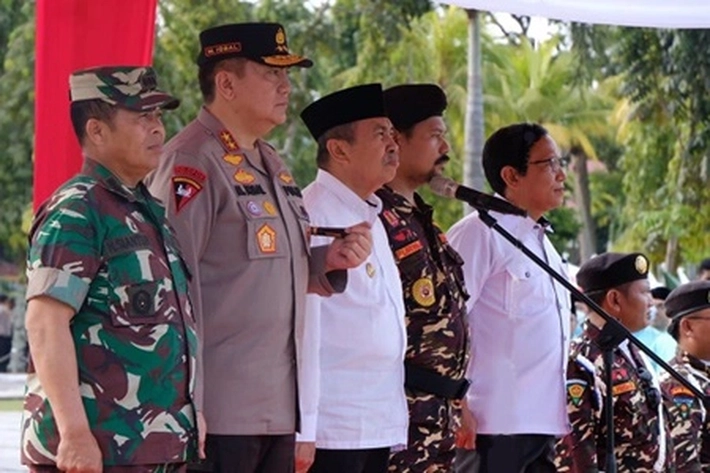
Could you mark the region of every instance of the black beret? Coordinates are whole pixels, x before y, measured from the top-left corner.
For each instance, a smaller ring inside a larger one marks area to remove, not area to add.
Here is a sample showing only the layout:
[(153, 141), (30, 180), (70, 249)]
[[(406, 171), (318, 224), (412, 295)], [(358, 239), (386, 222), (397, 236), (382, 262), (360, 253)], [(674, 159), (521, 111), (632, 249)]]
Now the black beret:
[(576, 276), (578, 285), (587, 293), (614, 288), (633, 281), (647, 278), (649, 266), (648, 259), (641, 253), (622, 254), (618, 253), (604, 253), (585, 262), (580, 268)]
[(701, 310), (706, 308), (710, 308), (710, 281), (694, 281), (682, 285), (673, 290), (668, 296), (664, 302), (667, 316), (672, 319), (679, 318)]
[(227, 24), (207, 29), (200, 33), (200, 39), (201, 49), (197, 59), (198, 66), (202, 67), (214, 62), (234, 57), (243, 57), (269, 66), (284, 67), (298, 66), (305, 67), (312, 67), (312, 61), (302, 56), (291, 54), (288, 49), (286, 34), (283, 26), (277, 23), (241, 23), (237, 24)]
[(327, 131), (337, 126), (365, 119), (377, 117), (386, 117), (381, 83), (375, 83), (352, 87), (335, 92), (312, 103), (303, 110), (300, 115), (312, 136), (317, 140)]
[(654, 299), (664, 300), (667, 298), (671, 291), (670, 289), (664, 286), (661, 286), (654, 288), (651, 290), (651, 294)]
[(432, 84), (405, 84), (390, 88), (384, 91), (385, 106), (387, 114), (395, 128), (399, 131), (406, 131), (418, 123), (434, 116), (441, 116), (447, 106), (446, 95), (438, 85)]

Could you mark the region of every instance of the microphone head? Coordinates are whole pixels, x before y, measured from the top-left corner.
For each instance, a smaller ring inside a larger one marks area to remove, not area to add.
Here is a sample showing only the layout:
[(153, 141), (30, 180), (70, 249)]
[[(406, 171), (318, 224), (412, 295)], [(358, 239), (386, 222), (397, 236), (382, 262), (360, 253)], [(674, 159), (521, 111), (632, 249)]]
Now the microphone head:
[(436, 175), (430, 179), (429, 183), (428, 183), (433, 193), (439, 196), (450, 198), (455, 198), (456, 190), (459, 185), (454, 180), (440, 175)]

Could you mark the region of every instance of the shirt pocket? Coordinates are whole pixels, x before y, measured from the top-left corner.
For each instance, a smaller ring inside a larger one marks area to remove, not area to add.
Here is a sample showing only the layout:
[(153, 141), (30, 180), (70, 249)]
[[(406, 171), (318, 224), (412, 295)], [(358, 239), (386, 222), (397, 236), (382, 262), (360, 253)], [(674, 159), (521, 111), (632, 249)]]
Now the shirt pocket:
[(112, 325), (119, 327), (125, 327), (148, 324), (159, 324), (169, 322), (171, 312), (168, 308), (171, 294), (175, 295), (172, 280), (165, 262), (156, 257), (150, 250), (139, 250), (146, 253), (139, 255), (139, 251), (114, 257), (107, 261), (107, 266), (109, 281), (109, 308)]
[(286, 257), (288, 253), (287, 247), (288, 243), (284, 222), (277, 212), (269, 212), (265, 210), (266, 201), (262, 201), (254, 199), (244, 200), (238, 200), (238, 205), (245, 219), (247, 228), (247, 252), (250, 260), (278, 258)]
[(290, 207), (297, 219), (301, 235), (300, 235), (306, 254), (310, 255), (310, 220), (309, 215), (301, 198), (290, 197), (288, 201)]
[(523, 262), (514, 261), (506, 267), (506, 282), (504, 308), (511, 316), (516, 317), (520, 315), (520, 304), (533, 304), (544, 303), (544, 298), (541, 299), (539, 294), (540, 288), (535, 286), (534, 279), (534, 272), (532, 268)]

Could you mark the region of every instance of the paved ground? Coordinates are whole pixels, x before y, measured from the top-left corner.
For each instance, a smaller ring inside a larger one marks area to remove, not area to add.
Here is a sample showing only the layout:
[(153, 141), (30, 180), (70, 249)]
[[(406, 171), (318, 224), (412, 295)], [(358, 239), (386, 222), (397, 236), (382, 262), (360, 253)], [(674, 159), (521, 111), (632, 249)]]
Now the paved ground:
[[(21, 411), (14, 412), (0, 412), (0, 473), (17, 473), (26, 472), (27, 468), (20, 466), (19, 455), (19, 445), (20, 433)], [(18, 399), (22, 397), (23, 393), (25, 376), (23, 375), (0, 373), (0, 399)]]

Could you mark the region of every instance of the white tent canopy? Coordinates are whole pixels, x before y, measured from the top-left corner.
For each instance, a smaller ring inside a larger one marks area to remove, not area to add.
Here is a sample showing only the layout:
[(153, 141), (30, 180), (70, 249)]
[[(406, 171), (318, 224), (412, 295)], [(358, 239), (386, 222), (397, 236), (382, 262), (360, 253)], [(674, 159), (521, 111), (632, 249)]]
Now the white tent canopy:
[(710, 0), (440, 0), (440, 3), (460, 6), (465, 8), (495, 12), (503, 12), (522, 15), (547, 17), (552, 19), (591, 23), (630, 26), (640, 26), (666, 28), (710, 28)]

